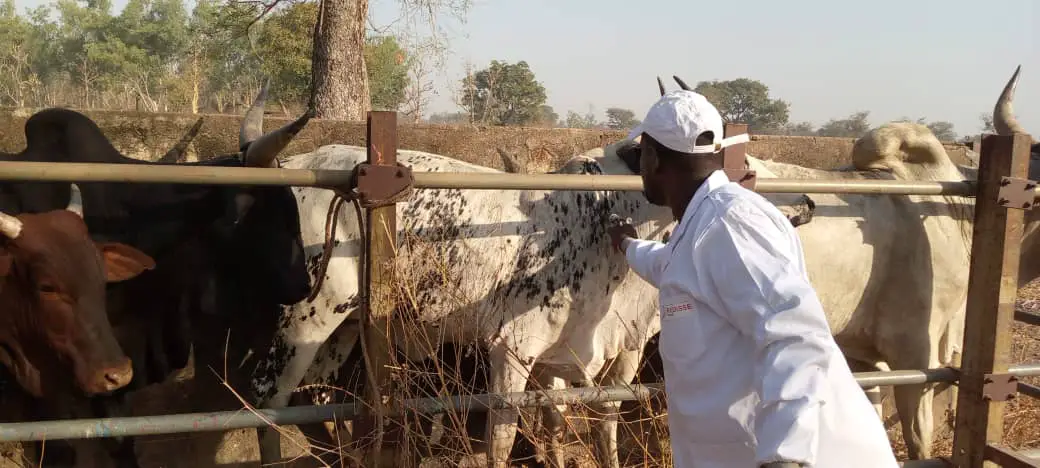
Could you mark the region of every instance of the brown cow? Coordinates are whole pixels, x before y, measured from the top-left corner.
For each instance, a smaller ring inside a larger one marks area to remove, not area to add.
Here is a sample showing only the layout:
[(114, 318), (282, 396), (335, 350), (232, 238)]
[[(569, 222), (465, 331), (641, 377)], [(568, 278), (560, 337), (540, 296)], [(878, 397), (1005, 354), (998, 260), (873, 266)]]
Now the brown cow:
[(9, 369), (23, 389), (32, 396), (46, 399), (68, 393), (75, 388), (89, 396), (108, 393), (127, 385), (133, 376), (130, 360), (124, 354), (114, 336), (106, 311), (105, 284), (129, 279), (154, 266), (154, 261), (144, 253), (121, 243), (94, 243), (82, 218), (82, 204), (78, 187), (73, 184), (70, 205), (64, 210), (14, 216), (0, 213), (0, 316), (0, 361)]

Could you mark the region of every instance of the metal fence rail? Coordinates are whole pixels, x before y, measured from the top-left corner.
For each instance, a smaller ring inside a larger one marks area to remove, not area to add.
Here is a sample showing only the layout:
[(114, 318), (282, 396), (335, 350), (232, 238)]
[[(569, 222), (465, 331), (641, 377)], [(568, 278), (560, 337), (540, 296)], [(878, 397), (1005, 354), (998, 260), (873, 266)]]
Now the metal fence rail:
[[(20, 162), (0, 162), (0, 180), (13, 181), (166, 183), (178, 184), (294, 186), (328, 188), (349, 186), (353, 172), (345, 170), (327, 170), (161, 165), (112, 164), (108, 163), (48, 163)], [(414, 172), (415, 188), (438, 189), (515, 190), (533, 189), (542, 190), (598, 190), (641, 191), (643, 187), (641, 177), (632, 175), (523, 174), (501, 173), (460, 173)], [(757, 178), (755, 191), (765, 193), (808, 193), (946, 195), (974, 195), (975, 181), (916, 182), (889, 180), (817, 180)]]
[[(290, 425), (356, 418), (362, 414), (363, 404), (334, 404), (313, 406), (297, 406), (275, 409), (244, 410), (116, 418), (104, 418), (8, 423), (0, 424), (0, 441), (16, 441), (100, 438), (230, 430), (263, 427), (269, 424)], [(406, 411), (433, 414), (462, 409), (477, 411), (515, 407), (538, 407), (563, 404), (584, 404), (619, 401), (641, 400), (663, 393), (663, 383), (622, 387), (600, 387), (492, 394), (460, 395), (402, 400), (400, 408), (390, 409), (388, 416), (398, 416)], [(861, 387), (900, 385), (936, 382), (955, 382), (959, 371), (951, 368), (857, 373), (856, 378)], [(1013, 366), (1009, 372), (1016, 376), (1040, 376), (1040, 363)]]

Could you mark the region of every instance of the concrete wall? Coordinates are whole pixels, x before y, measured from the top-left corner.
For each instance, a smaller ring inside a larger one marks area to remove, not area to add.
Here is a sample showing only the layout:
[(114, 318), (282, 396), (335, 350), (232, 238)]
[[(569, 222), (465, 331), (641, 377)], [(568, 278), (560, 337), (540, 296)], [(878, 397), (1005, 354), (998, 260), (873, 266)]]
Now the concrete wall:
[[(496, 149), (501, 148), (517, 157), (532, 172), (543, 172), (554, 168), (566, 158), (624, 137), (624, 132), (559, 128), (456, 126), (441, 125), (401, 125), (398, 130), (399, 148), (436, 153), (490, 167), (503, 169)], [(241, 115), (201, 114), (143, 113), (116, 111), (81, 111), (94, 120), (118, 149), (128, 156), (148, 160), (160, 158), (201, 116), (205, 120), (188, 153), (188, 161), (236, 152)], [(748, 152), (757, 157), (824, 169), (846, 164), (854, 140), (849, 138), (766, 136), (753, 136)], [(284, 154), (307, 152), (323, 145), (335, 143), (364, 146), (366, 128), (364, 122), (312, 120), (290, 146)], [(33, 111), (0, 109), (0, 151), (18, 151), (25, 147), (24, 124)], [(967, 163), (964, 144), (946, 144), (949, 155), (958, 163)], [(264, 129), (273, 129), (290, 121), (286, 117), (267, 116)]]

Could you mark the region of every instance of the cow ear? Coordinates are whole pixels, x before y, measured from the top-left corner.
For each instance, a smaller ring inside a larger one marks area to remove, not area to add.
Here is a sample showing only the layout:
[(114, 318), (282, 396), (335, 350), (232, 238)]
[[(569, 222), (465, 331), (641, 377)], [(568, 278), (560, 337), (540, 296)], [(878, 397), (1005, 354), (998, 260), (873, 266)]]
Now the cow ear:
[(96, 243), (105, 263), (107, 282), (118, 282), (128, 280), (135, 277), (146, 270), (154, 269), (155, 263), (153, 259), (139, 250), (124, 244), (123, 243)]

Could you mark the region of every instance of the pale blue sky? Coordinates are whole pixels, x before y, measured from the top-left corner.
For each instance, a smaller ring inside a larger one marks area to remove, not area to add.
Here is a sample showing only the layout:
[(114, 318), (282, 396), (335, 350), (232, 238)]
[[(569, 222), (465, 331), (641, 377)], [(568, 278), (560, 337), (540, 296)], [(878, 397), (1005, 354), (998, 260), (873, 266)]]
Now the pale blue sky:
[[(660, 74), (670, 88), (675, 86), (669, 77), (675, 73), (692, 85), (699, 80), (747, 77), (761, 80), (770, 87), (771, 94), (791, 102), (791, 121), (809, 120), (818, 125), (833, 117), (842, 117), (858, 110), (870, 110), (872, 125), (903, 116), (952, 121), (959, 135), (979, 133), (978, 114), (990, 111), (1004, 83), (1019, 63), (1024, 67), (1016, 96), (1016, 112), (1026, 129), (1040, 136), (1040, 3), (1035, 0), (879, 0), (856, 2), (829, 0), (710, 2), (691, 0), (476, 0), (465, 23), (441, 21), (450, 33), (451, 55), (446, 66), (435, 78), (439, 95), (433, 98), (431, 111), (455, 111), (449, 90), (463, 75), (466, 60), (479, 69), (493, 59), (511, 61), (526, 60), (548, 91), (549, 102), (562, 117), (568, 109), (584, 113), (592, 106), (599, 115), (608, 107), (627, 107), (642, 115), (658, 94), (654, 77)], [(383, 26), (397, 18), (398, 0), (372, 0), (373, 23)], [(20, 9), (50, 0), (15, 0)], [(126, 0), (114, 0), (117, 9), (121, 9)]]

